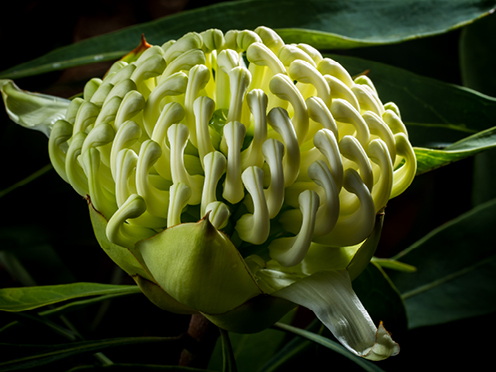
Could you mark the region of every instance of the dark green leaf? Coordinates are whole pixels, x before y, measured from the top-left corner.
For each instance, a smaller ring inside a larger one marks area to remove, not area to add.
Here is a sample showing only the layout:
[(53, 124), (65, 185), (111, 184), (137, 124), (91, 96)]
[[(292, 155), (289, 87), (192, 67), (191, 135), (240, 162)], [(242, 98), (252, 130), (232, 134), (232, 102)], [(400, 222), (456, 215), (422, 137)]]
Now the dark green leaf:
[(410, 328), (443, 323), (451, 321), (485, 314), (496, 311), (496, 291), (494, 285), (496, 278), (496, 248), (492, 234), (496, 225), (496, 199), (477, 207), (433, 231), (394, 258), (417, 267), (417, 272), (411, 273), (391, 272), (390, 277), (402, 294), (405, 301)]
[(223, 372), (236, 372), (237, 370), (236, 365), (236, 361), (234, 355), (232, 346), (230, 341), (228, 332), (220, 328), (219, 329), (221, 336), (222, 349), (223, 361)]
[(28, 368), (32, 368), (48, 364), (76, 355), (104, 350), (104, 349), (150, 343), (166, 343), (177, 342), (178, 338), (158, 337), (126, 337), (120, 338), (91, 341), (86, 341), (57, 345), (24, 345), (0, 344), (4, 352), (8, 349), (17, 352), (22, 351), (22, 355), (29, 355), (21, 358), (0, 363), (0, 371), (5, 371), (18, 370)]
[[(475, 89), (485, 94), (496, 96), (496, 72), (494, 68), (496, 64), (496, 57), (494, 50), (496, 47), (496, 39), (493, 37), (496, 32), (496, 16), (494, 14), (470, 26), (463, 29), (460, 40), (460, 61), (463, 84), (471, 89)], [(496, 150), (493, 150), (477, 155), (474, 160), (474, 172), (472, 198), (475, 204), (479, 204), (496, 197), (496, 165)]]
[(395, 43), (414, 38), (440, 34), (467, 24), (489, 13), (496, 5), (494, 0), (464, 1), (449, 2), (441, 1), (420, 2), (413, 0), (406, 0), (399, 2), (373, 2), (365, 0), (346, 1), (308, 0), (303, 7), (300, 1), (290, 0), (276, 0), (268, 2), (264, 0), (247, 0), (227, 2), (180, 13), (145, 24), (138, 25), (55, 50), (37, 59), (14, 67), (0, 74), (1, 78), (16, 78), (38, 74), (84, 64), (118, 59), (138, 45), (143, 33), (151, 44), (161, 44), (171, 39), (175, 39), (190, 31), (200, 32), (210, 28), (218, 28), (224, 31), (231, 29), (253, 29), (258, 26), (263, 25), (277, 29), (287, 42), (303, 42), (311, 44), (318, 48), (336, 49)]
[(496, 147), (496, 127), (494, 127), (470, 136), (447, 147), (441, 150), (436, 149), (414, 148), (417, 159), (417, 174), (421, 174), (440, 167), (476, 154), (483, 151)]
[(67, 372), (84, 371), (149, 371), (157, 371), (180, 372), (214, 372), (214, 371), (189, 367), (162, 365), (135, 364), (129, 364), (113, 363), (115, 364), (100, 366), (84, 366), (72, 368)]
[(338, 343), (331, 340), (327, 338), (312, 332), (298, 328), (282, 323), (276, 323), (274, 327), (281, 330), (292, 333), (299, 336), (323, 346), (340, 354), (348, 358), (356, 363), (362, 367), (364, 371), (374, 372), (378, 372), (383, 371), (378, 366), (368, 361), (351, 353)]
[(140, 291), (137, 286), (127, 285), (111, 285), (92, 283), (73, 283), (73, 284), (33, 287), (9, 288), (0, 289), (0, 310), (9, 311), (22, 311), (29, 310), (52, 304), (83, 297), (101, 295), (136, 293)]

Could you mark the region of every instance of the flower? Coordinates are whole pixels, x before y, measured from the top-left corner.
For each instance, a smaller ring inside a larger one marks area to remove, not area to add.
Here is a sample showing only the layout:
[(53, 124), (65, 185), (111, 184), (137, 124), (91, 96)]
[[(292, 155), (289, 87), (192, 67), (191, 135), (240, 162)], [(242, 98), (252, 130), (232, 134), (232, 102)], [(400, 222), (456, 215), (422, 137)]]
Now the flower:
[(399, 349), (381, 323), (377, 329), (350, 286), (371, 259), (381, 232), (384, 209), (389, 199), (401, 194), (411, 183), (416, 171), (416, 159), (397, 106), (393, 103), (382, 103), (371, 80), (365, 74), (353, 79), (339, 63), (324, 57), (308, 44), (287, 44), (270, 28), (260, 27), (255, 30), (192, 32), (160, 46), (143, 45), (113, 65), (103, 79), (94, 78), (86, 84), (83, 94), (71, 101), (55, 100), (53, 113), (46, 110), (51, 98), (22, 92), (10, 81), (2, 81), (2, 91), (8, 112), (17, 122), (26, 125), (9, 100), (29, 100), (39, 102), (37, 109), (45, 112), (43, 123), (37, 123), (49, 136), (49, 155), (56, 172), (87, 200), (96, 237), (107, 254), (134, 279), (151, 301), (161, 308), (178, 313), (201, 313), (220, 327), (238, 332), (253, 332), (269, 326), (297, 304), (310, 308), (348, 350), (367, 359), (380, 360), (397, 353)]

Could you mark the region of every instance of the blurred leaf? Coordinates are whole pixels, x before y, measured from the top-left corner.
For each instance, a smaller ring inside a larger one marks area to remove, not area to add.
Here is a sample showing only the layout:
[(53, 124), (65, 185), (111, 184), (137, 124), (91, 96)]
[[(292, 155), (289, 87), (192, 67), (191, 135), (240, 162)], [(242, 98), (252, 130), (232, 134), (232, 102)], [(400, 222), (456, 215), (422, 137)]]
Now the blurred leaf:
[(25, 311), (60, 302), (88, 296), (133, 293), (140, 292), (139, 287), (131, 285), (111, 285), (91, 283), (75, 283), (69, 284), (34, 287), (8, 288), (0, 289), (0, 310), (7, 311)]
[(348, 358), (356, 363), (362, 367), (364, 371), (376, 372), (383, 371), (377, 365), (353, 354), (346, 349), (338, 343), (331, 340), (327, 338), (312, 332), (302, 329), (298, 328), (282, 323), (275, 323), (274, 328), (289, 332), (306, 339), (314, 342), (325, 347), (334, 351)]
[(66, 372), (81, 371), (108, 371), (106, 370), (115, 371), (157, 371), (180, 372), (216, 372), (214, 371), (208, 370), (189, 367), (162, 365), (138, 364), (129, 364), (115, 363), (110, 365), (96, 366), (91, 365), (87, 366), (75, 367)]
[(405, 307), (401, 295), (382, 268), (376, 263), (372, 262), (367, 267), (353, 282), (353, 289), (377, 326), (382, 320), (386, 329), (394, 334), (407, 329), (407, 320)]
[(494, 126), (494, 119), (496, 115), (496, 98), (490, 97), (473, 90), (415, 74), (403, 69), (376, 62), (350, 57), (331, 55), (329, 57), (339, 62), (353, 75), (360, 74), (366, 72), (374, 84), (382, 101), (396, 103), (400, 110), (402, 119), (407, 126), (412, 146), (431, 148), (443, 148), (470, 135)]
[(11, 68), (0, 74), (2, 78), (18, 78), (90, 63), (118, 59), (137, 46), (143, 33), (149, 43), (161, 45), (170, 39), (176, 39), (190, 31), (200, 32), (210, 28), (218, 28), (224, 31), (231, 29), (253, 29), (261, 25), (277, 29), (286, 42), (303, 42), (311, 44), (318, 48), (337, 49), (394, 43), (416, 38), (440, 34), (467, 24), (489, 13), (496, 5), (494, 0), (462, 1), (451, 2), (439, 1), (419, 2), (415, 0), (406, 0), (399, 2), (373, 2), (365, 0), (347, 1), (308, 0), (303, 7), (300, 1), (290, 0), (276, 0), (269, 2), (262, 0), (244, 0), (227, 2), (180, 13), (151, 22), (134, 26), (52, 51), (44, 56)]
[(179, 340), (174, 337), (125, 337), (93, 341), (85, 341), (54, 345), (17, 345), (4, 343), (0, 344), (6, 355), (22, 353), (23, 357), (16, 359), (0, 363), (0, 371), (5, 371), (21, 369), (33, 368), (48, 364), (77, 355), (112, 348), (133, 345), (156, 343), (173, 343)]
[[(496, 96), (496, 55), (494, 51), (496, 47), (496, 39), (493, 37), (496, 32), (496, 16), (494, 14), (470, 26), (463, 29), (460, 40), (460, 58), (462, 78), (463, 84), (471, 89), (475, 89), (485, 94)], [(487, 152), (477, 155), (474, 160), (474, 169), (472, 199), (475, 204), (480, 204), (493, 198), (496, 197), (496, 164), (496, 150), (494, 149)]]
[(496, 147), (496, 126), (487, 130), (475, 134), (446, 147), (446, 148), (442, 150), (421, 148), (414, 148), (417, 159), (417, 174), (421, 174), (434, 169), (468, 157), (489, 149)]
[(451, 321), (485, 314), (496, 311), (496, 291), (494, 284), (496, 277), (496, 248), (493, 235), (496, 224), (496, 199), (475, 208), (438, 228), (393, 258), (417, 267), (417, 271), (413, 273), (390, 272), (390, 277), (400, 291), (405, 301), (410, 328), (443, 323)]

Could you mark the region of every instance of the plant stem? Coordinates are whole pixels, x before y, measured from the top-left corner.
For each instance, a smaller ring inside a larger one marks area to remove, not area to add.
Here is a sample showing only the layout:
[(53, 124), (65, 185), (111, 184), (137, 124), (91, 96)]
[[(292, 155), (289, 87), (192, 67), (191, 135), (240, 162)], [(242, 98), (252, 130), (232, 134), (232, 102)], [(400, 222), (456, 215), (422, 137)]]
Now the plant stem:
[(209, 361), (219, 335), (219, 329), (201, 314), (192, 314), (187, 334), (191, 340), (187, 343), (180, 356), (179, 365), (200, 368), (206, 368)]

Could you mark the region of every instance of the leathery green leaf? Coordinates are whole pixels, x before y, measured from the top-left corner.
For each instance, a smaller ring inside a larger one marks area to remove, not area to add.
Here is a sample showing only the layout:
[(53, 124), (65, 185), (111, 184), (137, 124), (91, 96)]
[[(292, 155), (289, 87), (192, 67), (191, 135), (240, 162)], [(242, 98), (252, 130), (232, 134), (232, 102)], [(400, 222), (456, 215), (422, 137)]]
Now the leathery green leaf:
[(496, 310), (494, 299), (496, 294), (494, 287), (496, 259), (493, 231), (496, 224), (496, 198), (477, 207), (436, 229), (393, 258), (417, 267), (417, 271), (413, 273), (391, 272), (389, 276), (404, 297), (410, 328), (432, 325), (489, 313)]
[(395, 43), (411, 39), (439, 34), (458, 28), (488, 14), (496, 5), (495, 1), (425, 1), (406, 0), (398, 2), (379, 2), (363, 0), (347, 1), (308, 0), (303, 7), (297, 0), (276, 0), (269, 2), (262, 0), (244, 0), (242, 1), (226, 2), (183, 12), (144, 24), (138, 25), (60, 48), (32, 61), (11, 68), (0, 74), (1, 77), (18, 78), (90, 63), (112, 60), (122, 57), (137, 46), (143, 33), (150, 44), (161, 44), (167, 40), (177, 38), (190, 31), (200, 32), (210, 28), (216, 28), (226, 31), (230, 29), (253, 29), (261, 25), (276, 29), (287, 43), (308, 43), (318, 48), (333, 49), (341, 49)]
[(80, 282), (82, 283), (76, 283), (57, 285), (33, 287), (5, 288), (0, 290), (0, 310), (7, 311), (24, 311), (78, 298), (91, 296), (130, 293), (136, 293), (141, 292), (137, 286), (123, 285), (111, 285)]

